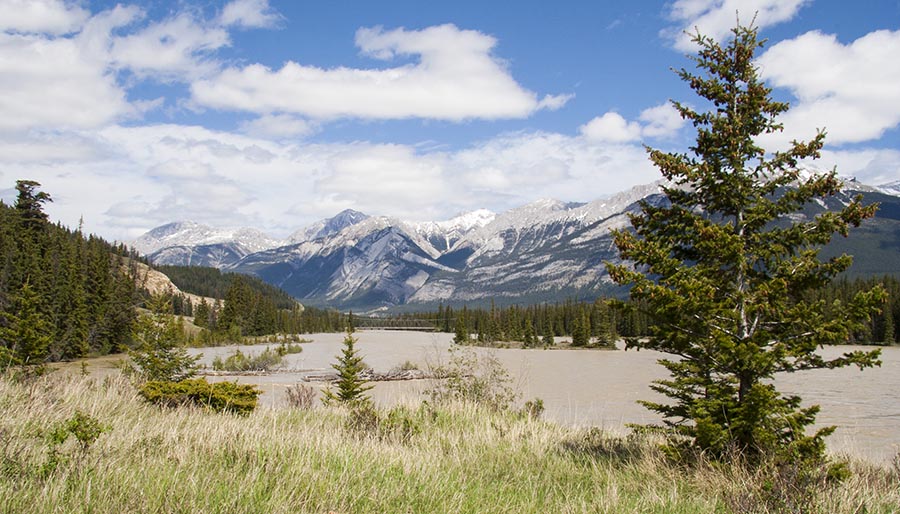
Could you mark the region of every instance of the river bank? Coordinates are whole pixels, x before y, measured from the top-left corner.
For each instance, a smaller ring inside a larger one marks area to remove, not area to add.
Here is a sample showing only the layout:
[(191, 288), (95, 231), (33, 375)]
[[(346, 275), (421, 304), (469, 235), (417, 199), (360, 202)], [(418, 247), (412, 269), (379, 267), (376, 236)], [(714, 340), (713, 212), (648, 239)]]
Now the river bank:
[[(814, 469), (807, 480), (766, 470), (750, 471), (734, 466), (700, 464), (689, 467), (670, 464), (652, 443), (637, 438), (624, 439), (597, 430), (572, 428), (511, 412), (493, 412), (468, 403), (431, 406), (413, 404), (380, 411), (376, 420), (361, 425), (348, 410), (320, 407), (310, 410), (262, 408), (245, 417), (189, 408), (160, 408), (142, 401), (129, 381), (114, 372), (104, 377), (57, 372), (24, 384), (0, 378), (0, 438), (3, 464), (0, 470), (0, 512), (90, 512), (94, 513), (217, 512), (267, 513), (272, 512), (409, 512), (454, 513), (633, 512), (686, 513), (795, 511), (824, 513), (891, 512), (900, 502), (900, 474), (855, 461), (851, 478), (834, 484)], [(75, 437), (49, 437), (61, 427), (70, 427), (73, 419), (83, 428), (94, 419), (101, 431), (81, 444)]]

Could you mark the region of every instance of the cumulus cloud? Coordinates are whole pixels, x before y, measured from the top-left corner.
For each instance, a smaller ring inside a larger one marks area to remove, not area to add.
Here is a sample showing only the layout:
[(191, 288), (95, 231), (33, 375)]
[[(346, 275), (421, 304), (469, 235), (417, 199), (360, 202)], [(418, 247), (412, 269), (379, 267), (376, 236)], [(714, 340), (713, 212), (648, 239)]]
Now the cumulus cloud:
[(639, 121), (629, 121), (619, 114), (611, 111), (594, 118), (580, 128), (580, 133), (587, 139), (600, 142), (617, 143), (627, 143), (639, 141), (643, 138), (667, 138), (676, 134), (684, 124), (684, 120), (671, 104), (665, 103), (642, 111), (639, 117)]
[(580, 128), (580, 133), (587, 138), (592, 140), (617, 143), (630, 142), (640, 139), (641, 133), (641, 126), (636, 122), (628, 122), (624, 117), (617, 113), (611, 111), (594, 118)]
[[(89, 129), (140, 116), (145, 110), (157, 108), (163, 103), (161, 99), (137, 99), (129, 103), (128, 90), (133, 84), (121, 80), (117, 73), (124, 70), (139, 78), (186, 81), (218, 68), (209, 57), (211, 53), (229, 43), (228, 32), (185, 13), (139, 27), (134, 25), (146, 16), (139, 7), (119, 5), (91, 16), (79, 7), (61, 2), (27, 2), (5, 1), (3, 18), (4, 31), (0, 33), (0, 75), (16, 79), (0, 81), (0, 131)], [(47, 14), (43, 24), (30, 21), (36, 19), (35, 12)]]
[(209, 56), (215, 51), (229, 44), (229, 35), (223, 28), (206, 26), (187, 13), (181, 13), (172, 18), (153, 23), (135, 33), (120, 37), (113, 38), (111, 42), (110, 57), (117, 67), (130, 70), (139, 76), (171, 80), (202, 76), (212, 72), (218, 67), (216, 63), (209, 61)]
[(232, 25), (245, 28), (270, 28), (275, 26), (281, 18), (269, 5), (267, 0), (234, 0), (225, 6), (219, 18), (220, 23), (225, 26), (230, 26)]
[(380, 60), (390, 60), (403, 56), (417, 56), (417, 62), (386, 69), (320, 68), (288, 61), (279, 71), (258, 64), (228, 68), (215, 76), (192, 84), (192, 98), (199, 105), (220, 109), (245, 111), (264, 114), (280, 112), (318, 119), (351, 118), (383, 119), (428, 118), (456, 121), (471, 119), (523, 118), (542, 108), (559, 109), (572, 97), (565, 95), (549, 95), (540, 100), (535, 93), (520, 86), (512, 77), (503, 62), (490, 53), (497, 42), (494, 38), (476, 31), (463, 30), (449, 24), (417, 30), (398, 29), (387, 31), (380, 27), (360, 29), (356, 35), (356, 44), (364, 55)]
[(815, 135), (817, 129), (827, 129), (827, 142), (832, 144), (851, 143), (879, 139), (887, 130), (897, 127), (900, 122), (900, 63), (896, 56), (900, 53), (900, 31), (883, 30), (870, 33), (848, 44), (843, 44), (834, 36), (815, 31), (773, 45), (757, 61), (762, 77), (774, 86), (786, 88), (798, 99), (780, 120), (785, 126), (785, 133), (772, 135), (769, 140), (783, 143), (792, 139), (809, 139)]
[(725, 40), (738, 20), (744, 26), (754, 20), (754, 26), (762, 28), (791, 20), (809, 0), (677, 0), (670, 5), (669, 16), (677, 25), (664, 30), (661, 35), (673, 41), (675, 48), (687, 52), (692, 52), (697, 48), (691, 39), (698, 31), (719, 41)]
[(98, 127), (135, 112), (127, 101), (125, 93), (103, 61), (84, 51), (79, 40), (67, 38), (49, 38), (40, 36), (3, 33), (0, 37), (0, 76), (9, 78), (0, 82), (0, 131), (15, 131), (45, 127), (57, 129)]
[(644, 124), (641, 132), (644, 137), (657, 138), (665, 138), (673, 136), (684, 126), (685, 121), (671, 103), (665, 103), (660, 105), (646, 109), (642, 111), (639, 118)]
[(80, 7), (77, 3), (58, 0), (0, 0), (0, 10), (3, 14), (0, 18), (0, 31), (7, 31), (23, 33), (46, 33), (55, 35), (64, 34), (76, 31), (89, 16), (89, 12)]

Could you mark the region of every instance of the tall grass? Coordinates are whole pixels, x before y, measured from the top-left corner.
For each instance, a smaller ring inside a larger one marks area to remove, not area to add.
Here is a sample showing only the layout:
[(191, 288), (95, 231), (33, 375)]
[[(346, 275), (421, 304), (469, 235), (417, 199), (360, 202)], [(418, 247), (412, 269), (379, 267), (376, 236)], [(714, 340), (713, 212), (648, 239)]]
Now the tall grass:
[[(615, 438), (598, 431), (572, 430), (512, 412), (498, 412), (467, 403), (442, 406), (414, 405), (378, 415), (384, 424), (379, 429), (353, 423), (354, 413), (338, 409), (266, 409), (242, 417), (189, 408), (163, 409), (144, 403), (129, 382), (115, 375), (102, 379), (57, 373), (24, 384), (0, 378), (0, 512), (197, 512), (430, 512), (723, 512), (747, 510), (779, 512), (792, 506), (765, 496), (779, 485), (768, 486), (747, 470), (701, 465), (688, 468), (669, 465), (655, 447), (639, 440)], [(893, 512), (900, 503), (900, 479), (895, 472), (857, 465), (853, 477), (839, 484), (812, 483), (812, 499), (804, 497), (803, 512)], [(72, 439), (53, 449), (49, 436), (53, 428), (71, 420), (76, 413), (98, 420), (104, 431), (87, 448)], [(415, 429), (392, 438), (395, 417)], [(46, 466), (53, 452), (58, 456), (57, 466)]]

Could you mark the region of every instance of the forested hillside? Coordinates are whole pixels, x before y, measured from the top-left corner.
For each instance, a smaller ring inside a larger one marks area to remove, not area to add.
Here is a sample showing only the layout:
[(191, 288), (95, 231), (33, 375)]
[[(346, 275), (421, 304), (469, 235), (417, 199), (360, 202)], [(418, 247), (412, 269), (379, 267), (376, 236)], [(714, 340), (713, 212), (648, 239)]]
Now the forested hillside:
[(236, 280), (242, 280), (247, 287), (269, 299), (280, 309), (291, 309), (297, 307), (297, 301), (286, 292), (255, 277), (230, 273), (223, 273), (216, 268), (197, 266), (182, 266), (163, 265), (154, 267), (167, 276), (182, 291), (201, 296), (224, 299), (227, 292), (234, 284)]
[(92, 354), (104, 354), (120, 350), (129, 343), (136, 305), (140, 300), (131, 264), (138, 257), (123, 246), (116, 246), (96, 237), (50, 223), (43, 209), (44, 204), (52, 200), (49, 194), (38, 190), (40, 184), (32, 181), (17, 181), (18, 195), (12, 207), (0, 202), (0, 366), (18, 363), (39, 363), (48, 360), (70, 359)]

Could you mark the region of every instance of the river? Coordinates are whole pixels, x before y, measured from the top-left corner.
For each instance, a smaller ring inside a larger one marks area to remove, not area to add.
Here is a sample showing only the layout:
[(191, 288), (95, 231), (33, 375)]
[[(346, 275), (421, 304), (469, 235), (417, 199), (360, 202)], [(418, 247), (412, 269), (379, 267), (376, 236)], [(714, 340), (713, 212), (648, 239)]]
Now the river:
[[(623, 433), (627, 423), (652, 423), (660, 421), (658, 416), (636, 403), (637, 399), (654, 400), (661, 398), (648, 387), (653, 380), (667, 376), (666, 370), (655, 362), (664, 354), (648, 351), (625, 351), (490, 349), (477, 348), (476, 352), (493, 354), (510, 373), (513, 387), (521, 393), (521, 401), (539, 397), (544, 401), (546, 419), (572, 426), (598, 426)], [(900, 450), (900, 347), (882, 348), (882, 367), (860, 371), (856, 367), (833, 370), (821, 370), (784, 374), (775, 381), (780, 391), (801, 395), (805, 405), (820, 404), (817, 426), (835, 425), (839, 428), (828, 439), (829, 450), (835, 453), (847, 453), (886, 465)], [(378, 372), (384, 372), (407, 361), (417, 364), (422, 369), (448, 361), (452, 334), (390, 331), (357, 332), (359, 351), (368, 365)], [(278, 408), (285, 405), (285, 389), (301, 380), (306, 373), (328, 371), (342, 348), (343, 334), (315, 334), (303, 336), (314, 341), (304, 344), (304, 352), (286, 356), (282, 371), (260, 376), (210, 377), (256, 384), (263, 390), (261, 405)], [(379, 382), (372, 392), (373, 400), (386, 407), (402, 401), (419, 401), (430, 380)], [(201, 364), (210, 365), (215, 356), (225, 356), (238, 347), (245, 353), (261, 352), (266, 345), (193, 349), (194, 354), (203, 353)], [(833, 356), (859, 347), (836, 346), (823, 350), (825, 356)]]

